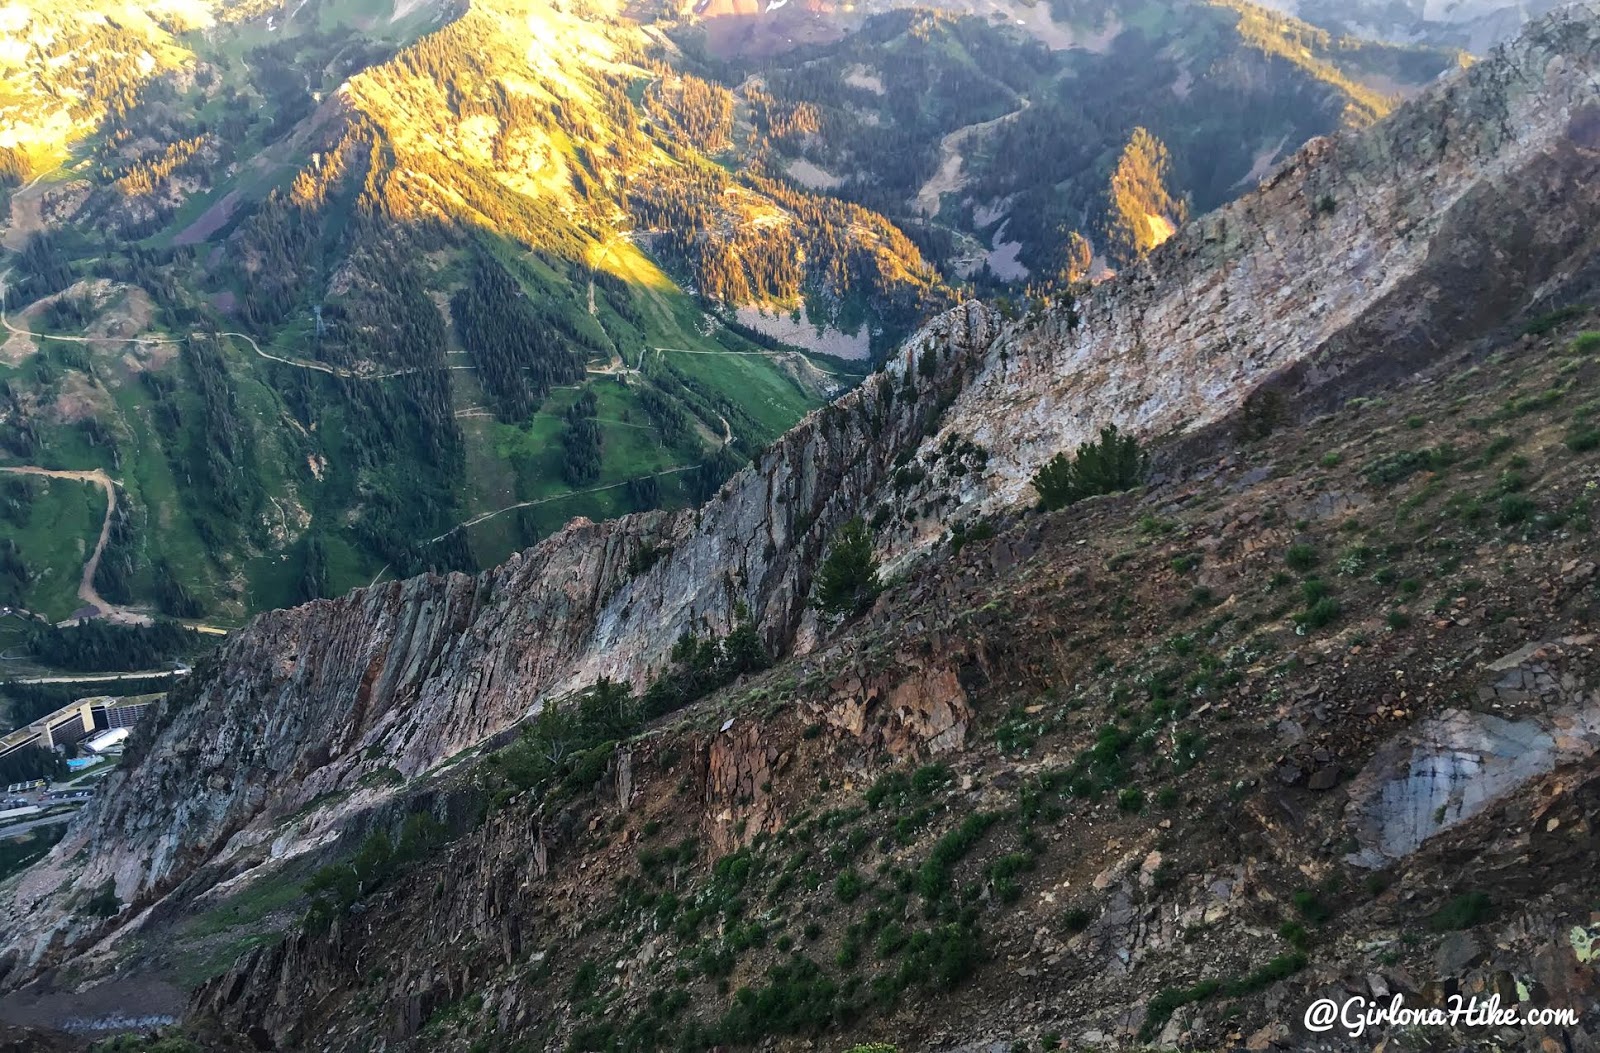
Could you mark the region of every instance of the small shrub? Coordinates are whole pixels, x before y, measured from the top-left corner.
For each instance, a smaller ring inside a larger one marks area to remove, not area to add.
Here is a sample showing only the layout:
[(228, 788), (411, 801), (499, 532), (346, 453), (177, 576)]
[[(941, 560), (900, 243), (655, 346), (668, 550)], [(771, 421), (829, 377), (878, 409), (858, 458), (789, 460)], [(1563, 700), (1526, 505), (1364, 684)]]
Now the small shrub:
[(1441, 932), (1467, 929), (1483, 923), (1491, 919), (1495, 913), (1492, 901), (1484, 892), (1471, 892), (1460, 895), (1449, 901), (1429, 918), (1429, 928), (1436, 932)]
[(1068, 459), (1065, 454), (1057, 454), (1034, 477), (1034, 485), (1040, 496), (1040, 507), (1047, 511), (1063, 508), (1089, 497), (1129, 490), (1142, 484), (1148, 472), (1150, 458), (1142, 449), (1136, 437), (1120, 433), (1115, 425), (1106, 425), (1097, 442), (1080, 444), (1075, 458)]
[(1592, 427), (1581, 427), (1570, 430), (1565, 439), (1565, 444), (1569, 450), (1575, 453), (1583, 453), (1590, 452), (1600, 447), (1600, 428)]
[(1499, 503), (1498, 512), (1498, 521), (1501, 526), (1510, 526), (1522, 523), (1531, 517), (1536, 507), (1533, 501), (1524, 495), (1515, 493), (1503, 495)]
[(595, 992), (598, 986), (598, 968), (592, 960), (585, 959), (574, 974), (569, 990), (569, 995), (575, 1000), (581, 1000), (589, 997)]
[(948, 766), (938, 763), (932, 763), (918, 768), (911, 778), (911, 788), (920, 795), (926, 796), (951, 783), (955, 775)]
[(1002, 902), (1013, 902), (1020, 897), (1021, 891), (1016, 879), (1018, 875), (1032, 867), (1034, 863), (1034, 857), (1026, 851), (1006, 854), (989, 866), (988, 873), (998, 899)]
[(1342, 612), (1339, 601), (1330, 595), (1318, 600), (1297, 618), (1299, 624), (1309, 630), (1315, 630), (1323, 628), (1337, 620)]
[(1304, 573), (1312, 569), (1317, 563), (1319, 558), (1315, 549), (1310, 545), (1301, 543), (1292, 545), (1285, 552), (1285, 563), (1293, 570), (1300, 573)]
[(999, 819), (999, 813), (978, 812), (968, 815), (958, 827), (943, 836), (934, 846), (928, 860), (923, 863), (918, 875), (918, 890), (926, 900), (938, 900), (946, 894), (953, 866), (974, 847), (991, 825)]
[(1292, 902), (1297, 912), (1308, 921), (1317, 924), (1324, 922), (1332, 915), (1332, 911), (1320, 898), (1315, 892), (1308, 890), (1300, 890), (1293, 895)]

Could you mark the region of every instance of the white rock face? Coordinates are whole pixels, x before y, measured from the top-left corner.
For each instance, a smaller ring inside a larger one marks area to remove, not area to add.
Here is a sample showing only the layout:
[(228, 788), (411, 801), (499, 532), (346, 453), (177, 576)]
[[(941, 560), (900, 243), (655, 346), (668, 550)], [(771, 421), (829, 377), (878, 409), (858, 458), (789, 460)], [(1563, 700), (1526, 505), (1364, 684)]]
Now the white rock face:
[(1532, 643), (1486, 666), (1493, 679), (1479, 690), (1480, 702), (1499, 708), (1536, 704), (1540, 711), (1520, 718), (1452, 709), (1407, 730), (1382, 747), (1350, 785), (1346, 819), (1360, 847), (1345, 858), (1354, 865), (1378, 869), (1413, 854), (1428, 839), (1482, 813), (1537, 778), (1592, 757), (1600, 750), (1600, 694), (1582, 690), (1570, 664), (1591, 656), (1595, 638), (1587, 634), (1551, 643)]
[[(922, 445), (924, 463), (947, 441), (967, 439), (988, 451), (986, 475), (964, 483), (961, 514), (990, 514), (1032, 500), (1031, 478), (1050, 457), (1095, 437), (1106, 423), (1149, 435), (1190, 435), (1225, 419), (1264, 384), (1291, 396), (1361, 384), (1379, 373), (1401, 378), (1454, 341), (1466, 341), (1506, 322), (1527, 293), (1586, 259), (1589, 217), (1600, 202), (1590, 174), (1600, 151), (1600, 59), (1582, 52), (1600, 39), (1600, 5), (1588, 2), (1533, 28), (1523, 44), (1461, 73), (1368, 132), (1312, 142), (1269, 177), (1258, 191), (1189, 225), (1140, 266), (1095, 289), (1072, 316), (1061, 310), (1007, 328), (945, 417), (945, 428)], [(933, 476), (901, 497), (900, 508), (919, 508), (949, 491)], [(1548, 186), (1558, 186), (1562, 207), (1549, 208)], [(1515, 249), (1492, 243), (1517, 229)]]

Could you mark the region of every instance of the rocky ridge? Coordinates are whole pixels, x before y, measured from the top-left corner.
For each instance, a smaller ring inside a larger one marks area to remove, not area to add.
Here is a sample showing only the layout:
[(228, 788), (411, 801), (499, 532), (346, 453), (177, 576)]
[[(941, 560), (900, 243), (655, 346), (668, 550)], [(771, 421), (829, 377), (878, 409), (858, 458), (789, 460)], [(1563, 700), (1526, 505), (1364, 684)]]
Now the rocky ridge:
[(1521, 305), (1553, 296), (1587, 264), (1595, 153), (1600, 146), (1600, 109), (1594, 58), (1596, 6), (1582, 3), (1535, 25), (1522, 39), (1397, 111), (1369, 132), (1313, 142), (1267, 177), (1260, 191), (1191, 223), (1140, 267), (1098, 288), (1078, 305), (1005, 330), (946, 417), (943, 432), (923, 448), (924, 458), (951, 436), (978, 444), (988, 452), (987, 471), (943, 499), (951, 481), (937, 474), (908, 494), (901, 507), (940, 502), (968, 515), (1014, 507), (1028, 499), (1032, 475), (1046, 459), (1093, 437), (1107, 422), (1152, 435), (1194, 433), (1236, 411), (1265, 387), (1288, 399), (1314, 392), (1327, 404), (1341, 392), (1410, 374), (1452, 340), (1479, 333)]
[[(1600, 462), (1590, 441), (1597, 360), (1592, 311), (1552, 337), (1454, 352), (1409, 383), (1250, 440), (1220, 437), (1165, 484), (1020, 522), (918, 569), (845, 633), (617, 744), (577, 789), (510, 799), (473, 830), (333, 923), (251, 951), (197, 994), (189, 1027), (211, 1037), (249, 1033), (262, 1048), (393, 1049), (566, 1048), (745, 1046), (841, 1049), (874, 1038), (908, 1049), (1135, 1048), (1230, 1050), (1591, 1049), (1600, 1026), (1592, 881), (1600, 807), (1598, 748), (1592, 498)], [(1314, 999), (1399, 995), (1410, 1005), (1443, 1005), (1454, 993), (1579, 1010), (1578, 1026), (1349, 1035), (1306, 1032), (1301, 1013)], [(973, 955), (928, 959), (925, 947), (955, 929)], [(1311, 594), (1339, 602), (1331, 623), (1311, 622), (1298, 610)], [(1515, 515), (1473, 510), (1505, 494)], [(1420, 446), (1437, 456), (1405, 476)]]
[[(1600, 119), (1595, 65), (1600, 9), (1590, 3), (1542, 23), (1518, 46), (1491, 57), (1369, 132), (1313, 145), (1281, 169), (1260, 192), (1190, 226), (1141, 267), (1072, 306), (1009, 325), (977, 304), (938, 319), (862, 389), (807, 419), (698, 512), (575, 525), (486, 575), (417, 578), (262, 617), (167, 704), (138, 758), (16, 892), (30, 912), (7, 922), (15, 976), (65, 956), (88, 932), (68, 911), (62, 879), (88, 888), (110, 878), (123, 900), (143, 907), (173, 888), (319, 845), (345, 817), (386, 797), (385, 768), (410, 778), (512, 726), (529, 710), (605, 674), (641, 682), (685, 629), (725, 632), (746, 613), (774, 651), (811, 646), (805, 598), (828, 537), (850, 516), (887, 504), (899, 522), (880, 536), (903, 560), (944, 538), (949, 499), (967, 516), (999, 514), (1029, 501), (1028, 479), (1041, 462), (1112, 420), (1152, 436), (1195, 434), (1237, 412), (1266, 384), (1287, 398), (1324, 399), (1411, 373), (1452, 344), (1585, 280), (1600, 181)], [(839, 683), (829, 723), (895, 698), (895, 721), (871, 723), (882, 742), (960, 744), (968, 709), (957, 668), (945, 664), (932, 680)], [(919, 482), (900, 474), (912, 462), (944, 461)], [(985, 469), (940, 451), (983, 450)]]

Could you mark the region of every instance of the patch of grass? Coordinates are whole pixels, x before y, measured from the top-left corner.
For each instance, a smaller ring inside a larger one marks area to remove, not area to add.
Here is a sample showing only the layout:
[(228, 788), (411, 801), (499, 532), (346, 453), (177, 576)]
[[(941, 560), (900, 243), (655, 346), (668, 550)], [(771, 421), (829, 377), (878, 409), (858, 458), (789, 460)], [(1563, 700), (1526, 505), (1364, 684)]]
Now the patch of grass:
[(1446, 444), (1436, 447), (1417, 450), (1402, 450), (1385, 455), (1367, 465), (1363, 473), (1370, 484), (1381, 487), (1394, 486), (1420, 471), (1441, 471), (1459, 459), (1454, 448)]
[(1600, 331), (1584, 331), (1574, 337), (1569, 346), (1569, 350), (1575, 354), (1585, 354), (1600, 350)]
[(1440, 932), (1460, 930), (1474, 927), (1491, 919), (1495, 913), (1494, 905), (1487, 894), (1475, 891), (1457, 896), (1446, 903), (1429, 917), (1428, 924), (1431, 931)]
[(1523, 332), (1527, 335), (1540, 336), (1547, 335), (1567, 322), (1580, 317), (1585, 313), (1586, 308), (1576, 305), (1570, 305), (1549, 312), (1532, 320), (1524, 327)]
[(66, 830), (66, 824), (35, 829), (26, 836), (0, 841), (0, 881), (20, 872), (47, 854), (60, 839)]
[(967, 816), (957, 828), (944, 835), (934, 846), (930, 855), (918, 872), (918, 890), (924, 898), (935, 901), (943, 897), (948, 890), (951, 873), (956, 863), (972, 850), (990, 827), (999, 820), (1000, 814), (991, 812), (978, 812)]

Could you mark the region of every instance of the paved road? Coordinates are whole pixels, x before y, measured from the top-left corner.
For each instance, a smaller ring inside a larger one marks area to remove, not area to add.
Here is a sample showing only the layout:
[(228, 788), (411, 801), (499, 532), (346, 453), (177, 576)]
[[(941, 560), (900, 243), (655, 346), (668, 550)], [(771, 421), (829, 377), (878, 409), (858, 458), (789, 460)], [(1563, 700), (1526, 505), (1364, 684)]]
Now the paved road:
[(37, 828), (62, 824), (70, 821), (77, 814), (75, 810), (8, 825), (0, 826), (0, 840), (19, 836)]
[[(18, 678), (6, 682), (22, 684), (46, 684), (97, 683), (174, 677), (188, 675), (188, 670), (159, 670), (144, 672), (125, 672), (98, 674), (58, 675)], [(217, 629), (217, 633), (226, 633)]]

